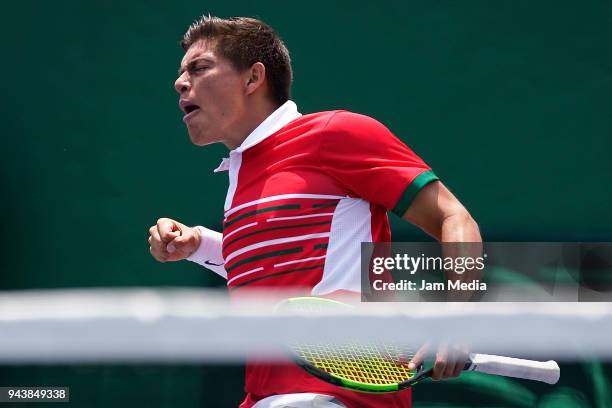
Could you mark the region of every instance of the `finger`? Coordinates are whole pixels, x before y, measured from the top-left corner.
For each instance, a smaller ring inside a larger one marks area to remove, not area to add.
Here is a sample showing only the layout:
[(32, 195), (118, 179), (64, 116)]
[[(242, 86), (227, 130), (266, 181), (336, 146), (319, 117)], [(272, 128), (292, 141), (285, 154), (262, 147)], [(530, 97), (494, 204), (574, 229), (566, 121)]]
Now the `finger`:
[(433, 369), (432, 379), (436, 380), (440, 380), (444, 378), (444, 373), (446, 369), (448, 362), (448, 351), (447, 346), (441, 345), (438, 350), (436, 354), (436, 358)]
[(455, 377), (459, 374), (454, 374), (459, 364), (457, 361), (453, 360), (447, 360), (444, 370), (442, 374), (442, 379), (447, 379), (451, 377)]
[(167, 252), (172, 253), (178, 252), (183, 253), (190, 255), (196, 248), (195, 238), (193, 234), (185, 233), (177, 237), (170, 242), (166, 247)]
[(149, 233), (150, 233), (149, 242), (152, 248), (155, 249), (166, 252), (165, 251), (165, 245), (163, 245), (163, 243), (157, 228), (157, 226), (154, 226), (150, 228)]
[(168, 259), (168, 254), (152, 247), (150, 245), (149, 250), (151, 254), (154, 258), (155, 259), (160, 262), (166, 262)]
[(445, 360), (437, 360), (434, 364), (431, 378), (434, 380), (440, 380), (444, 379), (444, 371), (446, 367), (446, 363), (447, 364)]
[(177, 223), (173, 220), (166, 218), (161, 218), (157, 220), (157, 229), (162, 242), (168, 243), (181, 234)]
[(168, 253), (166, 250), (165, 245), (162, 241), (158, 232), (157, 226), (154, 226), (149, 229), (150, 235), (148, 240), (150, 245), (149, 249), (151, 254), (157, 261), (164, 262), (168, 261)]
[(457, 351), (456, 362), (455, 368), (452, 374), (452, 377), (458, 377), (464, 369), (465, 366), (469, 359), (469, 354), (466, 349), (461, 349)]
[(409, 362), (408, 367), (411, 370), (415, 370), (420, 366), (422, 365), (429, 351), (430, 347), (429, 343), (426, 343), (426, 344), (419, 348)]
[(166, 245), (166, 250), (170, 253), (181, 252), (185, 252), (188, 248), (187, 249), (188, 244), (188, 240), (183, 236), (181, 235), (175, 238)]
[(456, 346), (447, 348), (446, 360), (446, 364), (444, 370), (441, 375), (441, 379), (445, 379), (453, 377), (458, 377), (463, 369), (468, 356), (466, 350), (463, 349)]
[(463, 360), (458, 360), (456, 363), (455, 368), (451, 374), (451, 377), (457, 377), (461, 374), (463, 370), (465, 365), (465, 361)]

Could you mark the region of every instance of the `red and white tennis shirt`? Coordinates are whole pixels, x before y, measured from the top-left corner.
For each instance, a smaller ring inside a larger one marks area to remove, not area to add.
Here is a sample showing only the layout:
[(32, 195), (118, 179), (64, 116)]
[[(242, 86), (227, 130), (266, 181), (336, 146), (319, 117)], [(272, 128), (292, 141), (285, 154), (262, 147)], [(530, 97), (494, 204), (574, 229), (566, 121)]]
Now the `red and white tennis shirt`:
[[(305, 289), (312, 295), (319, 296), (348, 291), (358, 293), (361, 289), (360, 266), (361, 242), (382, 242), (391, 240), (387, 210), (403, 215), (420, 189), (437, 178), (428, 166), (401, 141), (379, 122), (369, 117), (345, 111), (333, 111), (301, 115), (292, 101), (288, 101), (276, 110), (254, 130), (238, 148), (232, 150), (216, 171), (229, 170), (229, 187), (225, 203), (223, 234), (198, 226), (203, 239), (199, 249), (189, 258), (225, 277), (232, 297), (242, 290), (255, 287)], [(390, 399), (347, 391), (319, 381), (298, 368), (277, 368), (249, 365), (247, 369), (247, 399), (242, 407), (250, 407), (249, 398), (254, 401), (267, 395), (309, 391), (338, 396), (342, 401), (368, 401), (368, 406), (380, 406), (371, 399), (387, 401), (382, 406), (395, 406)]]
[(390, 230), (386, 211), (391, 210), (402, 216), (420, 189), (437, 178), (430, 168), (402, 142), (380, 123), (369, 117), (345, 111), (333, 111), (301, 115), (292, 101), (288, 101), (259, 125), (238, 148), (232, 150), (216, 171), (229, 170), (229, 187), (226, 199), (223, 234), (199, 227), (204, 239), (199, 249), (189, 258), (227, 278), (227, 285), (232, 293), (247, 287), (309, 287), (312, 295), (324, 295), (338, 291), (360, 292), (360, 242), (390, 241)]

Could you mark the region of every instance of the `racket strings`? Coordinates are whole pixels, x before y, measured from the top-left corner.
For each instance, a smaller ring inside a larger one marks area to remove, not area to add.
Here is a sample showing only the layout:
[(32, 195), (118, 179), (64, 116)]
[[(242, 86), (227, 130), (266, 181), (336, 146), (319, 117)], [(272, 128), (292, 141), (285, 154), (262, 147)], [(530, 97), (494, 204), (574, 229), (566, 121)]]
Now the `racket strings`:
[[(394, 344), (379, 342), (373, 342), (367, 343), (355, 341), (340, 343), (326, 342), (308, 343), (300, 342), (291, 345), (292, 351), (307, 363), (327, 373), (358, 383), (370, 385), (393, 385), (408, 380), (416, 374), (416, 370), (408, 370), (408, 363), (413, 355), (408, 348)], [(326, 312), (334, 310), (351, 310), (349, 305), (325, 299), (310, 298), (304, 299), (299, 298), (284, 304), (284, 310), (302, 313), (321, 312)]]
[(293, 345), (294, 350), (303, 359), (310, 364), (328, 373), (361, 383), (382, 385), (395, 384), (409, 379), (417, 373), (413, 370), (408, 369), (408, 362), (412, 355), (396, 345), (355, 343), (351, 342), (343, 344), (328, 344), (322, 343)]

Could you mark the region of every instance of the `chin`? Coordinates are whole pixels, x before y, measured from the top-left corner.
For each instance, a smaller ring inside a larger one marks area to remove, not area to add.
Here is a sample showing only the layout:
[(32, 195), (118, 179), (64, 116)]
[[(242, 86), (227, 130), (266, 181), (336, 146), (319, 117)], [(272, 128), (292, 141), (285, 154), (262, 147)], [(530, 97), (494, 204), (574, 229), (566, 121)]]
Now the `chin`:
[(200, 133), (196, 133), (195, 131), (189, 131), (189, 136), (192, 143), (193, 144), (197, 146), (203, 146), (211, 144), (216, 142), (218, 141), (214, 139)]
[(204, 141), (196, 137), (190, 137), (191, 143), (197, 146), (204, 146), (210, 144), (210, 142)]

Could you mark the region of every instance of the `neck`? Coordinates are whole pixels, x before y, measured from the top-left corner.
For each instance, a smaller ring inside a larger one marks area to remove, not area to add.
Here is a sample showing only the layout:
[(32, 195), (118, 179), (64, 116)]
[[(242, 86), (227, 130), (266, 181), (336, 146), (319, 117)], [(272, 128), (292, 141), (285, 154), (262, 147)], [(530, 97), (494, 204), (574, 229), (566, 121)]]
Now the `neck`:
[(240, 146), (249, 135), (268, 117), (280, 106), (277, 106), (266, 98), (252, 103), (247, 103), (244, 110), (245, 114), (241, 118), (240, 122), (236, 124), (234, 131), (225, 139), (224, 143), (228, 149), (232, 150)]

